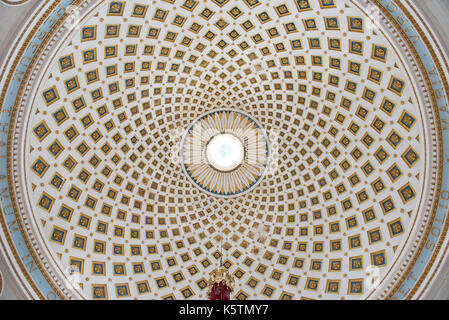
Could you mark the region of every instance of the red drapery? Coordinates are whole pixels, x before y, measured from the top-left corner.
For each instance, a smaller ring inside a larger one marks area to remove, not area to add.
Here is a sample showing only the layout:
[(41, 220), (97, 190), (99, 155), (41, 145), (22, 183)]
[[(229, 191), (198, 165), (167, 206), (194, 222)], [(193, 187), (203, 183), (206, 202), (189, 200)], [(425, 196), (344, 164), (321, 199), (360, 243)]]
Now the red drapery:
[(210, 293), (210, 300), (223, 300), (227, 301), (230, 300), (232, 290), (228, 287), (222, 282), (218, 283), (215, 283)]

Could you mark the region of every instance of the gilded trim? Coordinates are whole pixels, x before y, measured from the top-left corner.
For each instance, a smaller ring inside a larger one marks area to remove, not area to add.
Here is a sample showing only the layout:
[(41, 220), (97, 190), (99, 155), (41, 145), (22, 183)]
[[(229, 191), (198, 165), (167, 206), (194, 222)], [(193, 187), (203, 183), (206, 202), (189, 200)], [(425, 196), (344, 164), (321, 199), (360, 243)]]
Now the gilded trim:
[[(414, 45), (396, 20), (380, 2), (382, 0), (372, 0), (389, 19), (403, 38), (407, 43), (422, 73), (431, 97), (432, 105), (435, 109), (436, 124), (438, 127), (438, 139), (439, 155), (443, 154), (443, 141), (441, 123), (436, 96), (427, 72)], [(398, 0), (392, 0), (403, 12), (421, 37), (430, 53), (434, 62), (443, 81), (446, 92), (449, 91), (448, 83), (437, 57), (429, 41), (416, 22), (404, 6)], [(418, 248), (415, 253), (411, 263), (408, 265), (406, 271), (402, 272), (402, 276), (396, 283), (391, 291), (386, 297), (386, 299), (391, 299), (401, 286), (408, 276), (416, 261), (423, 249), (433, 224), (429, 222), (426, 229), (424, 236), (420, 243)], [(440, 242), (433, 252), (431, 259), (427, 262), (426, 267), (414, 287), (406, 297), (406, 299), (411, 299), (414, 294), (418, 289), (425, 277), (428, 273), (441, 247), (441, 242), (445, 235), (449, 226), (449, 221), (446, 222), (443, 232), (440, 236)], [(434, 221), (438, 203), (440, 199), (444, 161), (440, 155), (438, 162), (438, 176), (437, 187), (435, 191), (435, 199), (433, 205), (430, 221)]]
[[(13, 73), (20, 61), (23, 54), (38, 30), (54, 10), (61, 2), (61, 0), (56, 0), (46, 11), (29, 33), (24, 43), (18, 52), (14, 61), (6, 78), (5, 84), (0, 97), (0, 104), (3, 109), (4, 100), (10, 85)], [(12, 251), (15, 258), (19, 265), (23, 275), (25, 276), (29, 283), (40, 299), (50, 298), (44, 296), (40, 291), (29, 274), (28, 271), (13, 244), (9, 234), (9, 230), (5, 223), (2, 210), (0, 217), (0, 221), (2, 225), (8, 244)], [(13, 125), (14, 122), (10, 122), (8, 134), (7, 153), (7, 169), (9, 190), (12, 204), (17, 221), (20, 222), (20, 217), (18, 211), (12, 184), (11, 168), (11, 157), (12, 151), (10, 146), (10, 142), (14, 128)], [(65, 297), (49, 277), (31, 246), (21, 223), (18, 223), (21, 233), (34, 261), (44, 277), (60, 299), (64, 299)], [(65, 12), (52, 27), (41, 44), (39, 48), (35, 53), (32, 60), (27, 68), (25, 75), (27, 75), (34, 64), (37, 57), (44, 48), (50, 37), (61, 24), (69, 13)], [(11, 114), (11, 119), (14, 119), (17, 111), (16, 109), (20, 101), (21, 94), (26, 83), (22, 80)], [(78, 5), (82, 0), (73, 0), (72, 5)], [(12, 53), (5, 62), (5, 67), (11, 59)], [(18, 44), (16, 43), (13, 48), (13, 53)], [(20, 41), (20, 36), (17, 40)]]

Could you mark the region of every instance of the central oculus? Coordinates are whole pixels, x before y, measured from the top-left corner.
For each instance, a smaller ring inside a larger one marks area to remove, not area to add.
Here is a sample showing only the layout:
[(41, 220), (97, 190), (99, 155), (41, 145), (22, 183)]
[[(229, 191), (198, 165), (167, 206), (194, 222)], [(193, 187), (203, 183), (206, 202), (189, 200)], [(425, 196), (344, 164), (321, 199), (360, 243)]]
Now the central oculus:
[(206, 157), (210, 165), (218, 171), (227, 172), (233, 171), (243, 163), (245, 156), (245, 149), (242, 141), (237, 137), (231, 134), (226, 133), (222, 134), (219, 134), (212, 138), (207, 145), (206, 150)]
[(256, 186), (267, 172), (269, 154), (268, 139), (261, 125), (253, 118), (243, 111), (231, 109), (221, 109), (206, 113), (194, 121), (187, 131), (182, 141), (181, 150), (181, 160), (184, 171), (193, 184), (201, 190), (211, 195), (223, 197), (235, 197), (247, 192)]

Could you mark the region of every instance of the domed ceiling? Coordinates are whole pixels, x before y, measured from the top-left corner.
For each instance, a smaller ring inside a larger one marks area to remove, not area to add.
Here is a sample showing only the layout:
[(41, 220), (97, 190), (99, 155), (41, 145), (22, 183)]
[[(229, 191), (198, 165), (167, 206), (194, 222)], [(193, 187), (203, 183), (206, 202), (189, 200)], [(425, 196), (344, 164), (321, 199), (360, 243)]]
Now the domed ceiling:
[[(236, 279), (232, 299), (388, 299), (419, 298), (431, 283), (446, 248), (447, 175), (446, 64), (430, 30), (424, 29), (422, 20), (408, 1), (250, 0), (67, 1), (48, 1), (37, 9), (13, 47), (2, 74), (2, 219), (2, 243), (9, 245), (8, 256), (29, 297), (75, 299), (206, 299), (208, 275), (222, 263)], [(215, 133), (195, 134), (199, 125), (225, 135), (233, 128), (258, 132), (251, 140), (239, 140), (247, 162), (222, 171), (207, 152)], [(187, 147), (198, 148), (201, 162), (189, 163)]]

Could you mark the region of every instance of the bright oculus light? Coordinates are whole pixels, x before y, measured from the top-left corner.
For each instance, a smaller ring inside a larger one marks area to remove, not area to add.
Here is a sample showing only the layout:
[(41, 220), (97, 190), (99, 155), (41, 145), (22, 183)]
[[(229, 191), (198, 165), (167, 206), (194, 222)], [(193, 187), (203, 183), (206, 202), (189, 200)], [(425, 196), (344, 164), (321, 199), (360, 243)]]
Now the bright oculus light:
[(245, 152), (243, 144), (240, 139), (230, 134), (219, 134), (212, 138), (209, 142), (206, 148), (206, 154), (207, 160), (213, 168), (219, 171), (228, 172), (234, 170), (241, 165), (244, 159)]

